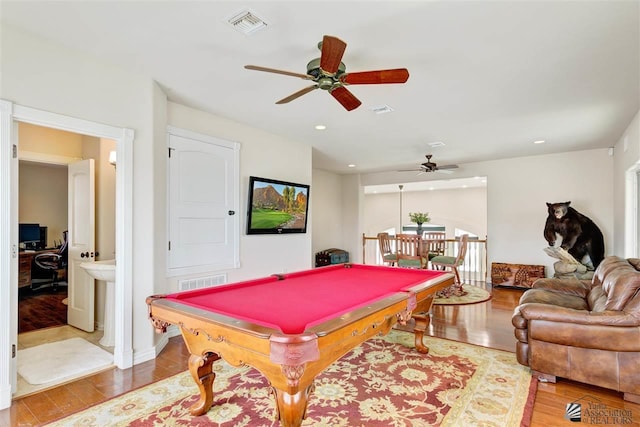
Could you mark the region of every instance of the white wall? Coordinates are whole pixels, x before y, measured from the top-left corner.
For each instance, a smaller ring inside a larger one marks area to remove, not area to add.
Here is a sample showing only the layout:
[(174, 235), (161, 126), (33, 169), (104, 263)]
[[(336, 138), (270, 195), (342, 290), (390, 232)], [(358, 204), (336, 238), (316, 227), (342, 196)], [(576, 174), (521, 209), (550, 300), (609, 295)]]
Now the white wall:
[[(241, 215), (240, 257), (241, 268), (227, 271), (229, 281), (233, 281), (270, 275), (275, 273), (309, 269), (312, 265), (311, 238), (313, 218), (313, 206), (315, 202), (315, 186), (310, 187), (310, 215), (307, 233), (303, 234), (269, 235), (246, 235), (246, 219), (249, 177), (255, 176), (293, 182), (303, 184), (312, 184), (311, 147), (217, 116), (173, 103), (168, 103), (168, 119), (169, 125), (220, 138), (241, 143), (240, 156), (240, 211), (236, 214)], [(176, 286), (173, 282), (170, 287)]]
[[(543, 233), (547, 212), (545, 202), (571, 201), (574, 208), (591, 218), (601, 229), (605, 237), (606, 254), (613, 254), (613, 158), (608, 155), (607, 149), (597, 149), (555, 154), (464, 164), (456, 172), (456, 177), (462, 178), (486, 175), (488, 181), (487, 192), (487, 216), (488, 262), (503, 262), (546, 265), (548, 276), (553, 273), (552, 267), (554, 260), (542, 251), (547, 245)], [(398, 183), (403, 177), (396, 173), (380, 173), (361, 176), (362, 185), (372, 185)], [(390, 210), (396, 212), (398, 207), (394, 206)]]
[[(485, 187), (477, 188), (439, 190), (427, 191), (403, 191), (402, 200), (402, 226), (413, 225), (409, 218), (409, 212), (428, 212), (431, 219), (430, 223), (445, 226), (447, 238), (455, 238), (455, 228), (464, 230), (476, 235), (483, 240), (487, 234), (487, 191)], [(400, 229), (400, 207), (399, 192), (394, 193), (364, 194), (364, 231), (367, 236), (374, 237), (380, 232), (391, 228)]]
[(133, 352), (145, 352), (154, 345), (155, 337), (148, 320), (145, 298), (150, 295), (175, 289), (175, 280), (166, 281), (166, 128), (168, 124), (241, 143), (241, 210), (238, 214), (243, 215), (241, 241), (241, 268), (228, 272), (230, 281), (282, 272), (308, 268), (312, 265), (311, 233), (292, 235), (246, 236), (244, 218), (249, 175), (253, 175), (311, 184), (311, 147), (207, 113), (173, 104), (167, 105), (166, 95), (151, 78), (101, 61), (97, 58), (65, 48), (3, 24), (1, 31), (3, 74), (0, 84), (0, 97), (21, 105), (119, 127), (134, 129), (133, 156)]
[(155, 171), (153, 153), (159, 145), (154, 141), (153, 108), (154, 82), (148, 77), (101, 61), (97, 58), (68, 49), (40, 38), (15, 29), (9, 25), (3, 25), (0, 29), (2, 56), (2, 78), (0, 82), (0, 97), (24, 106), (114, 126), (134, 129), (135, 135), (133, 146), (133, 271), (133, 339), (134, 351), (152, 348), (154, 341), (154, 332), (149, 326), (144, 298), (154, 293), (154, 287), (158, 279), (155, 274), (154, 240), (164, 238), (164, 234), (156, 234), (153, 229), (155, 214), (153, 204)]
[[(96, 174), (95, 179), (95, 247), (97, 255), (96, 260), (106, 260), (115, 258), (115, 237), (116, 233), (115, 206), (115, 167), (109, 163), (109, 153), (116, 149), (116, 142), (108, 139), (83, 136), (83, 143), (84, 158), (94, 158)], [(105, 305), (107, 288), (107, 281), (96, 280), (95, 307), (95, 321), (97, 330), (103, 330), (104, 326)]]
[(557, 202), (572, 201), (571, 206), (594, 221), (599, 227), (605, 236), (605, 255), (613, 254), (613, 160), (606, 149), (601, 149), (487, 162), (488, 185), (488, 210), (489, 262), (502, 262), (547, 265), (547, 276), (553, 273), (552, 265), (556, 260), (546, 255), (542, 249), (548, 246), (543, 234), (547, 211), (546, 202)]
[(47, 227), (47, 248), (54, 248), (54, 241), (62, 241), (62, 231), (67, 230), (67, 168), (62, 166), (28, 162), (20, 162), (19, 175), (19, 223), (36, 223)]
[(310, 191), (312, 203), (310, 207), (312, 214), (312, 257), (319, 251), (331, 248), (343, 248), (344, 245), (343, 222), (340, 218), (342, 214), (342, 181), (339, 175), (314, 168), (312, 185)]
[(338, 218), (342, 223), (344, 239), (342, 248), (350, 253), (350, 262), (362, 263), (362, 247), (364, 207), (363, 199), (364, 197), (360, 175), (345, 175), (341, 177), (342, 197), (342, 215)]
[[(640, 253), (637, 241), (640, 237), (637, 230), (632, 230), (627, 224), (633, 221), (632, 216), (636, 216), (635, 221), (639, 223), (637, 207), (630, 203), (627, 197), (634, 193), (640, 198), (640, 193), (628, 179), (627, 175), (633, 176), (640, 167), (640, 111), (634, 118), (622, 136), (614, 146), (614, 184), (613, 188), (614, 200), (614, 254), (627, 257), (639, 257)], [(635, 231), (636, 235), (635, 246), (631, 234)]]

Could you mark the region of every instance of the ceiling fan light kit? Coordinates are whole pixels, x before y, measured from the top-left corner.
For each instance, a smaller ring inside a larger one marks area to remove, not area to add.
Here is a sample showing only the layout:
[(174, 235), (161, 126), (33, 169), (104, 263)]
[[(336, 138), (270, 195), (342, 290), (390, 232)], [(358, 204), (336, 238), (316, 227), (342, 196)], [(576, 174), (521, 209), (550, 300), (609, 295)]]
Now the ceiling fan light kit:
[(347, 46), (345, 42), (334, 36), (325, 35), (322, 41), (318, 43), (318, 47), (321, 51), (321, 56), (308, 62), (307, 67), (307, 74), (303, 74), (253, 65), (246, 65), (245, 68), (250, 70), (266, 72), (291, 76), (313, 81), (314, 84), (298, 91), (276, 102), (276, 104), (284, 104), (292, 101), (316, 89), (327, 90), (348, 112), (362, 105), (360, 101), (344, 86), (356, 84), (384, 84), (405, 83), (409, 77), (409, 71), (404, 68), (346, 73), (346, 65), (341, 61)]

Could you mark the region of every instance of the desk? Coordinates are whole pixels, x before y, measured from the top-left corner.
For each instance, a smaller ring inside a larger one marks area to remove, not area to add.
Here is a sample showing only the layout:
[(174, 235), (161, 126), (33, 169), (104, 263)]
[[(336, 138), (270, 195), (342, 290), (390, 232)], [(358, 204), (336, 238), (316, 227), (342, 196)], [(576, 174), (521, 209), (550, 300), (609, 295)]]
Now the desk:
[(233, 366), (248, 365), (256, 368), (268, 379), (275, 392), (278, 415), (282, 427), (299, 426), (304, 418), (309, 396), (313, 389), (314, 378), (332, 363), (374, 335), (386, 334), (396, 322), (405, 323), (412, 317), (416, 318), (415, 339), (417, 351), (429, 352), (422, 339), (430, 319), (428, 312), (436, 292), (453, 284), (453, 275), (445, 272), (352, 264), (341, 264), (220, 286), (146, 298), (150, 318), (156, 330), (164, 332), (169, 324), (178, 325), (190, 353), (189, 369), (200, 390), (200, 399), (189, 409), (194, 416), (206, 413), (213, 404), (213, 382), (212, 363), (221, 357)]
[(19, 251), (19, 266), (18, 287), (20, 288), (30, 286), (32, 281), (31, 268), (32, 270), (33, 260), (35, 256), (41, 253), (55, 252), (57, 249), (43, 249), (45, 250), (32, 251), (26, 250)]

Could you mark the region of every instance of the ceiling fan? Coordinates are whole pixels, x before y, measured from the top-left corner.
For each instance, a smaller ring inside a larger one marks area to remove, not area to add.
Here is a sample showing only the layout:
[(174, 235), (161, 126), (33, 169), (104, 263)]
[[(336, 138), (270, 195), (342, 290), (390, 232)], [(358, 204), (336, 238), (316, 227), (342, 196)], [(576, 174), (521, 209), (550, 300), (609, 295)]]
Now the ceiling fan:
[(313, 81), (314, 84), (298, 91), (276, 102), (276, 104), (285, 104), (316, 89), (327, 90), (346, 110), (350, 111), (360, 106), (361, 102), (346, 88), (347, 85), (360, 84), (376, 84), (405, 83), (409, 77), (409, 72), (405, 68), (347, 73), (345, 64), (341, 62), (346, 46), (345, 42), (334, 36), (325, 35), (322, 41), (318, 43), (318, 47), (321, 51), (321, 57), (310, 61), (307, 65), (307, 74), (298, 73), (252, 65), (244, 65), (246, 69), (286, 75)]
[(424, 156), (426, 157), (427, 161), (421, 164), (419, 169), (399, 170), (397, 171), (399, 172), (416, 171), (420, 174), (424, 173), (437, 172), (446, 173), (448, 174), (453, 173), (452, 169), (456, 169), (460, 166), (454, 164), (450, 165), (439, 166), (435, 163), (431, 162), (432, 154), (428, 154)]

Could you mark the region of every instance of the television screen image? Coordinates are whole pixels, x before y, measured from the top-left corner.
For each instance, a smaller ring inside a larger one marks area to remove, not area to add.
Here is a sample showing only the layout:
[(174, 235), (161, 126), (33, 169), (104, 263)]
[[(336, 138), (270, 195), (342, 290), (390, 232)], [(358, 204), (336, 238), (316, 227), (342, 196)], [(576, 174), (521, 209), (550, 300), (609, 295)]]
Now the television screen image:
[(247, 228), (247, 234), (273, 234), (296, 233), (306, 233), (308, 208), (308, 202), (310, 187), (309, 185), (288, 182), (256, 177), (250, 177)]

